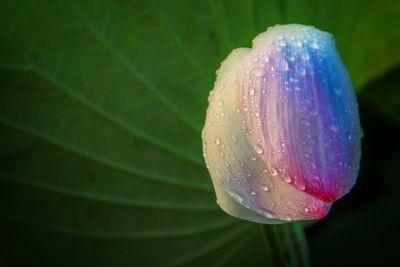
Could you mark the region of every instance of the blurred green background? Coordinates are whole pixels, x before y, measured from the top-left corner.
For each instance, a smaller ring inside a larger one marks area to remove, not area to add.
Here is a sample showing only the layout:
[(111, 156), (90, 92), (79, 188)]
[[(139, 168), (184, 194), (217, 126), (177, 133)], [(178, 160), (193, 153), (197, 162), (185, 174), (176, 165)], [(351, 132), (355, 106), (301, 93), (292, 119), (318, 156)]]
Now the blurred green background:
[[(68, 1), (60, 0), (0, 0), (0, 266), (307, 266), (310, 255), (312, 266), (399, 266), (398, 251), (400, 216), (400, 157), (398, 151), (400, 147), (400, 1), (255, 0), (251, 1), (105, 0)], [(200, 134), (204, 120), (208, 94), (220, 63), (234, 47), (250, 46), (252, 38), (270, 26), (288, 23), (310, 24), (334, 34), (339, 51), (357, 90), (364, 133), (362, 165), (358, 181), (351, 193), (335, 203), (329, 215), (315, 224), (296, 224), (268, 227), (238, 220), (223, 213), (216, 204), (211, 181), (202, 160)]]

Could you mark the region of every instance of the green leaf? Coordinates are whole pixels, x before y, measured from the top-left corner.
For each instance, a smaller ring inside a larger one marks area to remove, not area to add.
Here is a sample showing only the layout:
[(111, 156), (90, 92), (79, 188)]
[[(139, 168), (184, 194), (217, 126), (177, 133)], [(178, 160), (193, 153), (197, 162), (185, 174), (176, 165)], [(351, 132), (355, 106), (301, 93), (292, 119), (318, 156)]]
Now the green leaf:
[[(210, 178), (202, 160), (200, 133), (204, 119), (208, 93), (212, 86), (216, 69), (232, 48), (249, 45), (256, 34), (277, 23), (301, 23), (312, 24), (336, 35), (338, 46), (357, 88), (386, 71), (400, 60), (397, 44), (400, 39), (397, 2), (365, 1), (241, 1), (142, 1), (114, 0), (59, 1), (5, 0), (0, 5), (0, 206), (2, 211), (1, 230), (1, 264), (33, 266), (71, 266), (75, 265), (102, 266), (263, 266), (272, 259), (264, 255), (280, 255), (280, 248), (267, 233), (268, 248), (258, 225), (237, 220), (223, 213), (216, 204)], [(284, 240), (293, 235), (290, 226), (281, 226)], [(291, 240), (283, 242), (287, 248), (294, 245)]]

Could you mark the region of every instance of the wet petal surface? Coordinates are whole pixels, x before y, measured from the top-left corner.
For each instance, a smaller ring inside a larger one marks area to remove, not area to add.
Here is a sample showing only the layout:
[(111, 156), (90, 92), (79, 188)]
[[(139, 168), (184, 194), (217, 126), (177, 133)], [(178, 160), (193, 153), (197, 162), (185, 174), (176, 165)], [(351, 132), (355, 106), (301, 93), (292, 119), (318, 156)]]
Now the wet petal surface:
[(357, 178), (360, 156), (360, 128), (357, 103), (350, 79), (336, 51), (334, 39), (331, 35), (309, 26), (295, 25), (274, 26), (253, 40), (253, 49), (242, 48), (234, 50), (222, 64), (217, 73), (217, 80), (209, 98), (210, 102), (203, 134), (204, 155), (216, 190), (218, 203), (226, 212), (241, 218), (263, 223), (274, 223), (295, 220), (317, 219), (326, 215), (332, 202), (349, 191)]

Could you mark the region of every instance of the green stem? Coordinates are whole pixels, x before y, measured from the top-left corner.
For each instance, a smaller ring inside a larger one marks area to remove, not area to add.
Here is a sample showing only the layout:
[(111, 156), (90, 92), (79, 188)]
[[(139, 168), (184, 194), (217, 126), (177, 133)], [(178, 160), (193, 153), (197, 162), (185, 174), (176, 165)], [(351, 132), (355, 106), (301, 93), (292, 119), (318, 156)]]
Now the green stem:
[(262, 225), (262, 228), (265, 239), (267, 246), (267, 258), (271, 265), (271, 266), (280, 267), (289, 267), (289, 266), (288, 262), (284, 253), (284, 248), (279, 231), (278, 226), (274, 225)]
[(301, 255), (302, 265), (300, 266), (309, 267), (311, 266), (309, 251), (308, 244), (304, 231), (302, 224), (298, 222), (299, 223), (294, 223), (292, 227), (296, 242), (298, 245), (298, 249), (300, 257)]
[(268, 253), (269, 266), (284, 267), (310, 267), (310, 261), (307, 241), (302, 227), (300, 223), (289, 223), (291, 224), (273, 225), (263, 225), (262, 227)]

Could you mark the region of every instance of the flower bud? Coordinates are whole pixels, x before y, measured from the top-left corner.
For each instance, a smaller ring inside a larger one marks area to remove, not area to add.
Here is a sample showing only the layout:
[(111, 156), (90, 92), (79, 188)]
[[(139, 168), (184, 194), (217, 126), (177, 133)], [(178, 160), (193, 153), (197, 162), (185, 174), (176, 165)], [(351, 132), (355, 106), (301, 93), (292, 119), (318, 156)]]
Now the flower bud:
[(319, 219), (325, 216), (329, 210), (332, 202), (341, 197), (349, 191), (355, 182), (358, 172), (361, 153), (360, 146), (361, 130), (359, 120), (358, 107), (352, 84), (336, 50), (333, 36), (313, 27), (293, 24), (273, 27), (258, 35), (253, 41), (253, 48), (236, 48), (222, 63), (213, 89), (210, 93), (206, 121), (202, 134), (204, 157), (211, 176), (216, 193), (218, 203), (225, 212), (240, 218), (261, 223), (278, 223), (295, 220)]

